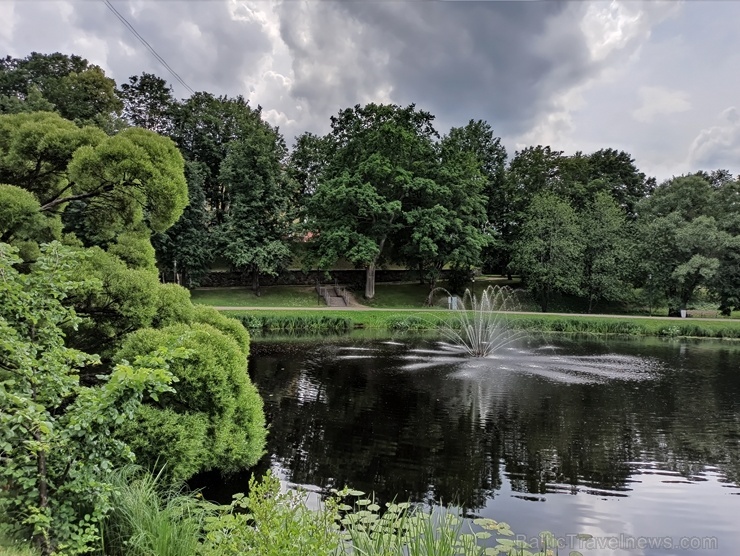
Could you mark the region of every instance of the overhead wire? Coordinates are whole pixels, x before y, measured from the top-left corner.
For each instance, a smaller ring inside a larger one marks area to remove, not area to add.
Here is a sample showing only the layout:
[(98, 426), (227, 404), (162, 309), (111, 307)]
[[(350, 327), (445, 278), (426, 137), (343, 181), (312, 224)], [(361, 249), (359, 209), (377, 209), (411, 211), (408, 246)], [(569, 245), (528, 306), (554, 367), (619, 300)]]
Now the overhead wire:
[(148, 42), (141, 35), (135, 28), (112, 4), (110, 0), (102, 0), (107, 7), (127, 28), (149, 51), (167, 70), (184, 88), (192, 94), (195, 94), (195, 90), (190, 87), (184, 80)]

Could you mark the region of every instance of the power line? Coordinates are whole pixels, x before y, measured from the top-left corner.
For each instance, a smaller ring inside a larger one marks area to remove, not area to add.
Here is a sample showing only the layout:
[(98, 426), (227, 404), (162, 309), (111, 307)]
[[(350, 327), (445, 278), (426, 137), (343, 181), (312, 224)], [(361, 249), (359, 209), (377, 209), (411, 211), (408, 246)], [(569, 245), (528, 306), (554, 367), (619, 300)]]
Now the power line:
[(157, 52), (138, 32), (130, 22), (119, 12), (115, 8), (109, 0), (103, 0), (105, 5), (150, 52), (168, 71), (182, 86), (192, 94), (196, 93), (169, 65)]

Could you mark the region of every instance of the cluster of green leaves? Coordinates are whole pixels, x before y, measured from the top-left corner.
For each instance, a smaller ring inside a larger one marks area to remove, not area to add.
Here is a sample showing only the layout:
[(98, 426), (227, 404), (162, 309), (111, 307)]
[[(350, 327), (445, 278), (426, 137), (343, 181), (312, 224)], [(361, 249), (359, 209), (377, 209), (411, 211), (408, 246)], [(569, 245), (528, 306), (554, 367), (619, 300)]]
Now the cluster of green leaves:
[(122, 250), (132, 253), (132, 240), (146, 241), (151, 230), (160, 231), (172, 225), (180, 216), (187, 202), (187, 189), (183, 174), (183, 160), (172, 141), (142, 129), (128, 129), (110, 138), (92, 126), (81, 128), (53, 113), (35, 112), (0, 116), (0, 184), (0, 197), (7, 200), (0, 215), (0, 237), (5, 242), (19, 245), (26, 259), (33, 259), (39, 243), (57, 239), (72, 242), (74, 238), (87, 246), (98, 245), (105, 247), (119, 239), (125, 246)]
[(338, 554), (340, 542), (336, 503), (330, 499), (323, 507), (313, 510), (308, 507), (305, 493), (294, 491), (281, 491), (280, 480), (269, 472), (259, 481), (254, 478), (250, 479), (248, 496), (236, 495), (230, 506), (215, 508), (217, 514), (206, 518), (205, 535), (202, 551), (203, 556), (240, 556), (244, 554), (258, 554), (266, 556), (280, 556), (288, 554), (298, 556), (333, 556)]
[(157, 400), (159, 395), (172, 391), (171, 383), (177, 380), (168, 369), (171, 363), (188, 354), (184, 348), (162, 344), (152, 353), (132, 358), (133, 364), (124, 359), (96, 386), (85, 386), (80, 383), (80, 368), (98, 364), (100, 358), (66, 346), (63, 329), (74, 329), (80, 320), (73, 309), (62, 302), (74, 291), (88, 286), (79, 274), (79, 255), (54, 243), (43, 246), (38, 259), (25, 274), (16, 269), (21, 261), (11, 246), (0, 243), (0, 423), (0, 482), (3, 491), (0, 497), (0, 512), (12, 518), (20, 533), (30, 534), (44, 556), (59, 551), (66, 554), (86, 553), (98, 538), (99, 524), (110, 508), (111, 485), (105, 479), (112, 468), (134, 458), (130, 448), (113, 434), (117, 427), (134, 416), (145, 396)]
[[(159, 329), (143, 329), (129, 335), (116, 355), (115, 361), (125, 360), (136, 354), (154, 352), (158, 346), (173, 344), (189, 350), (190, 356), (172, 364), (169, 369), (179, 381), (176, 390), (149, 402), (139, 409), (134, 420), (122, 426), (121, 434), (143, 462), (167, 462), (166, 475), (176, 479), (185, 479), (200, 471), (214, 469), (233, 471), (255, 464), (263, 453), (266, 433), (262, 401), (246, 372), (248, 337), (239, 323), (221, 316), (212, 309), (203, 308), (213, 319), (213, 324), (178, 324)], [(219, 317), (220, 324), (230, 326), (225, 330), (219, 330), (215, 321)]]
[(433, 507), (428, 513), (406, 502), (378, 504), (363, 492), (347, 488), (336, 490), (324, 501), (313, 499), (306, 492), (284, 489), (276, 476), (269, 472), (260, 480), (251, 478), (247, 495), (237, 494), (230, 505), (220, 506), (203, 501), (198, 495), (165, 488), (151, 475), (136, 475), (127, 470), (119, 476), (114, 509), (106, 523), (106, 554), (182, 556), (240, 556), (245, 553), (263, 556), (403, 556), (483, 556), (505, 554), (528, 556), (546, 556), (557, 543), (551, 533), (544, 532), (539, 535), (539, 551), (525, 542), (512, 540), (513, 533), (508, 524), (490, 519), (464, 520), (456, 508)]

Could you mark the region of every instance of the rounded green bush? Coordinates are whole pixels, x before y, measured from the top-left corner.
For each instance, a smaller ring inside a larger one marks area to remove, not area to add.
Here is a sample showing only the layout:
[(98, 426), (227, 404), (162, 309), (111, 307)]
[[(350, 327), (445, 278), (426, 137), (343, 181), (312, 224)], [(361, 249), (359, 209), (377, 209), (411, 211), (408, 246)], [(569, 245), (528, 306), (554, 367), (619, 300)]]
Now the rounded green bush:
[(172, 361), (169, 368), (179, 381), (173, 384), (176, 392), (160, 396), (159, 400), (149, 400), (147, 409), (139, 412), (136, 422), (125, 427), (123, 431), (124, 439), (132, 445), (141, 463), (149, 465), (165, 465), (169, 474), (178, 479), (185, 479), (200, 471), (219, 469), (229, 472), (254, 465), (263, 453), (266, 435), (263, 402), (247, 373), (247, 363), (243, 349), (234, 338), (208, 324), (174, 325), (159, 329), (143, 329), (129, 335), (115, 357), (116, 361), (132, 360), (138, 355), (154, 352), (161, 346), (178, 346), (190, 350), (189, 357)]
[(242, 324), (238, 320), (227, 317), (212, 307), (201, 305), (194, 305), (193, 322), (208, 324), (219, 330), (236, 341), (245, 357), (249, 356), (249, 349), (250, 337), (248, 332)]

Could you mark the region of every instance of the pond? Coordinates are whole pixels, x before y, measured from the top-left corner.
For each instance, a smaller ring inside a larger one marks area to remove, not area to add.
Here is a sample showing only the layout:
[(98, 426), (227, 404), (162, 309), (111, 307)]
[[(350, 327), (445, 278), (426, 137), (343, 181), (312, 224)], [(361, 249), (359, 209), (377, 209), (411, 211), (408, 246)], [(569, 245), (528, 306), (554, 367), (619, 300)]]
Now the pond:
[[(521, 340), (490, 358), (467, 358), (448, 352), (430, 338), (253, 341), (249, 372), (263, 395), (270, 429), (267, 451), (260, 472), (270, 467), (288, 483), (321, 493), (346, 485), (375, 494), (381, 501), (409, 499), (421, 503), (452, 503), (464, 507), (466, 514), (509, 522), (515, 532), (530, 536), (546, 529), (560, 537), (568, 551), (579, 549), (585, 554), (732, 554), (740, 548), (740, 344), (727, 342), (541, 337)], [(228, 500), (233, 492), (244, 491), (250, 472), (211, 482), (205, 496)], [(575, 539), (576, 533), (594, 535), (589, 541)]]

